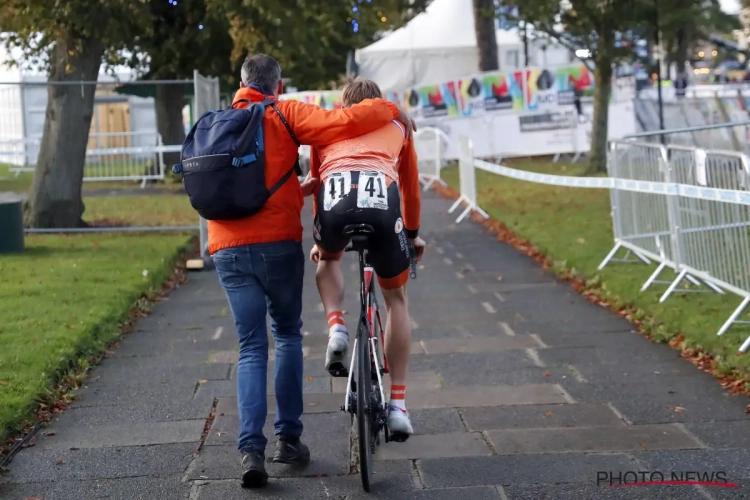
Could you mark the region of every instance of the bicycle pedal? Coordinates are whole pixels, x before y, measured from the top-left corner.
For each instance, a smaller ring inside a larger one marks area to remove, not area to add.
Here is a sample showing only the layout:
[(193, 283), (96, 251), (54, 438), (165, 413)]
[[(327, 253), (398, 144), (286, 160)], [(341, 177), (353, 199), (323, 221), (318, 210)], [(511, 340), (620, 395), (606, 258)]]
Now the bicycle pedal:
[(348, 370), (342, 363), (338, 362), (334, 362), (328, 367), (328, 371), (331, 376), (339, 378), (346, 377), (349, 375)]

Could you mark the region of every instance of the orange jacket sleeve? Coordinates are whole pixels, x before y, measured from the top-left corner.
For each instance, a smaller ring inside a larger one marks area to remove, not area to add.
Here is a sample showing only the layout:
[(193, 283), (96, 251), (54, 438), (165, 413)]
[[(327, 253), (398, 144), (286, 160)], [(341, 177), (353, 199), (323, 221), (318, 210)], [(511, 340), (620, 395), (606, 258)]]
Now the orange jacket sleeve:
[(412, 140), (406, 140), (399, 157), (398, 166), (399, 185), (402, 201), (402, 212), (404, 220), (404, 226), (407, 232), (408, 237), (413, 238), (417, 236), (417, 232), (420, 226), (421, 206), (421, 193), (419, 181), (418, 162), (417, 154)]
[(373, 131), (385, 126), (400, 115), (398, 108), (394, 103), (381, 99), (367, 99), (349, 108), (334, 110), (326, 110), (314, 105), (307, 104), (293, 100), (283, 101), (278, 105), (283, 106), (282, 112), (288, 121), (290, 126), (301, 144), (315, 146), (322, 146), (336, 142), (353, 138)]
[[(311, 146), (310, 151), (310, 177), (320, 179), (320, 162), (318, 153), (317, 148)], [(312, 197), (313, 218), (317, 215), (317, 200), (318, 194), (321, 188), (320, 182), (315, 188)]]

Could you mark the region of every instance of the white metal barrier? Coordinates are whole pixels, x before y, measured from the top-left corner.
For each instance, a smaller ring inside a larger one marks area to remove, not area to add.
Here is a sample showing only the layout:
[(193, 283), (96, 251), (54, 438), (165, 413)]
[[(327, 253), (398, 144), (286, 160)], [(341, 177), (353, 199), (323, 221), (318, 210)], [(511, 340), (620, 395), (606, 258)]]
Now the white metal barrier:
[(434, 127), (425, 127), (418, 130), (414, 135), (414, 143), (418, 158), (419, 179), (425, 191), (429, 189), (436, 182), (446, 187), (446, 183), (441, 179), (441, 170), (443, 166), (444, 153), (450, 141), (450, 139), (446, 133), (438, 128)]
[[(460, 222), (473, 208), (483, 213), (476, 205), (475, 168), (519, 180), (560, 186), (610, 189), (615, 245), (598, 269), (618, 260), (613, 257), (623, 248), (645, 263), (656, 262), (657, 268), (643, 285), (642, 291), (655, 283), (670, 284), (659, 300), (664, 302), (686, 279), (694, 285), (706, 285), (707, 288), (693, 289), (680, 288), (680, 292), (691, 291), (714, 291), (722, 294), (729, 292), (741, 297), (742, 301), (716, 334), (721, 336), (734, 324), (750, 323), (739, 319), (741, 315), (750, 305), (750, 158), (740, 152), (702, 149), (614, 140), (611, 144), (609, 167), (610, 178), (587, 178), (541, 174), (513, 169), (474, 158), (471, 141), (462, 135), (459, 168), (461, 196), (450, 209), (451, 214), (462, 202), (469, 205), (456, 222)], [(673, 280), (661, 281), (656, 280), (667, 267), (677, 273)], [(738, 350), (745, 353), (750, 347), (749, 335)]]
[[(94, 133), (89, 135), (89, 144), (94, 146), (87, 149), (86, 153), (83, 177), (83, 182), (130, 181), (141, 181), (143, 186), (148, 180), (164, 180), (165, 168), (163, 153), (180, 152), (181, 145), (164, 146), (157, 131)], [(0, 161), (5, 158), (24, 159), (37, 158), (42, 137), (0, 141)], [(34, 166), (19, 166), (9, 168), (9, 172), (19, 175), (23, 172), (34, 172)]]
[(472, 140), (466, 136), (462, 135), (459, 138), (460, 155), (459, 160), (460, 196), (447, 212), (452, 214), (463, 202), (465, 205), (465, 209), (456, 220), (457, 225), (473, 210), (479, 212), (485, 219), (489, 218), (488, 214), (477, 205), (476, 176), (474, 165), (474, 157)]

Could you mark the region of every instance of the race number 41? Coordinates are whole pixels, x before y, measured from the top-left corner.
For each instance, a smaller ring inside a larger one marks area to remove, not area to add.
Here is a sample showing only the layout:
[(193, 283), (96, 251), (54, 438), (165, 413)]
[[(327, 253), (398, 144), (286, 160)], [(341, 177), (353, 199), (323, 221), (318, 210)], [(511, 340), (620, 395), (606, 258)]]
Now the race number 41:
[(357, 208), (372, 208), (386, 210), (388, 209), (387, 191), (385, 175), (381, 173), (371, 172), (361, 172), (357, 189)]
[(322, 188), (325, 189), (324, 194), (324, 210), (327, 211), (331, 210), (339, 201), (351, 191), (351, 172), (333, 173), (327, 178), (326, 183)]

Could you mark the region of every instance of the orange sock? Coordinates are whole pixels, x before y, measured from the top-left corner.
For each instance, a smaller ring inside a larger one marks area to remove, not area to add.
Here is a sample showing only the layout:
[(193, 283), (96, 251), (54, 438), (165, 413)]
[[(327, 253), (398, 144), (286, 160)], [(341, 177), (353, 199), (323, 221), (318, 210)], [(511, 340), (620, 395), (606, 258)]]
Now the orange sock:
[(343, 315), (343, 311), (333, 311), (327, 315), (329, 329), (333, 328), (336, 325), (344, 325)]
[(392, 384), (390, 392), (390, 405), (397, 407), (403, 411), (407, 410), (406, 409), (405, 404), (405, 399), (406, 385), (396, 385)]

